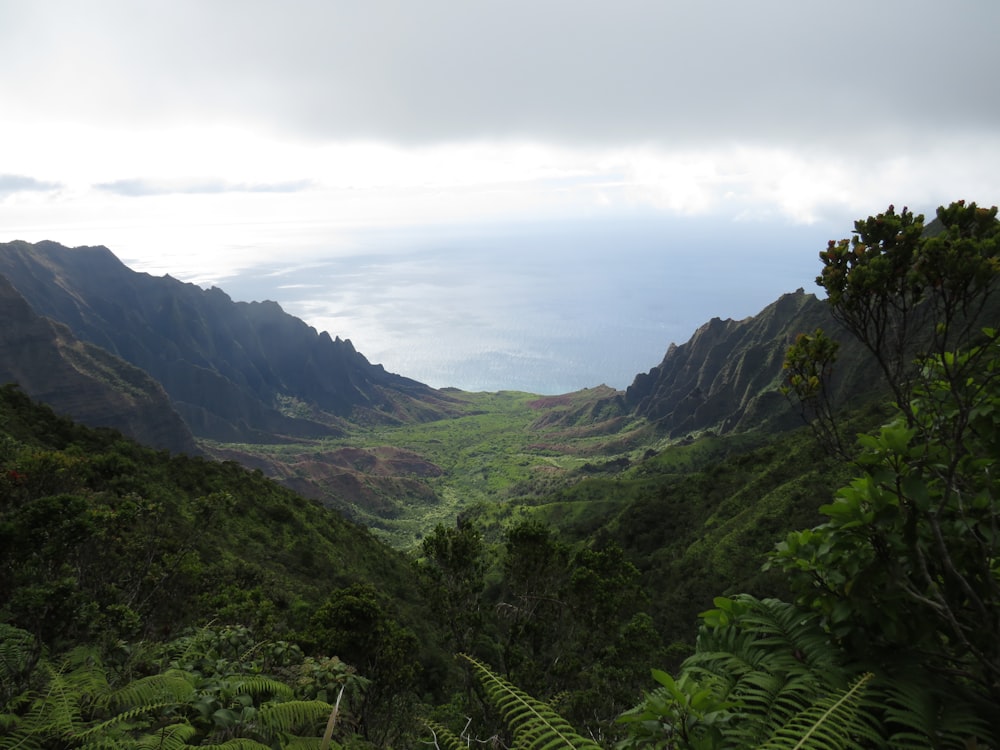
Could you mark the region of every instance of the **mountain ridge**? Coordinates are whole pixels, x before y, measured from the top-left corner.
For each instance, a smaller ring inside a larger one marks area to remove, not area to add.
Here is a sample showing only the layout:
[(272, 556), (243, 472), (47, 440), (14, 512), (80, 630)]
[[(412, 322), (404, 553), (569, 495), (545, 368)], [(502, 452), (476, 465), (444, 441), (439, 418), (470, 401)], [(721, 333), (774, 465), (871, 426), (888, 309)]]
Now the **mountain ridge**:
[(52, 241), (33, 243), (17, 241), (0, 245), (0, 270), (38, 313), (67, 324), (77, 337), (102, 347), (149, 373), (162, 384), (177, 410), (197, 437), (229, 442), (265, 442), (342, 436), (346, 422), (390, 422), (439, 417), (450, 413), (451, 399), (444, 393), (370, 363), (351, 343), (321, 332), (283, 311), (277, 302), (234, 302), (221, 288), (203, 289), (168, 276), (156, 277), (130, 270), (105, 246), (68, 248)]
[(724, 433), (763, 428), (784, 430), (801, 424), (801, 419), (781, 392), (783, 364), (786, 351), (798, 335), (822, 328), (840, 344), (840, 361), (847, 364), (839, 369), (832, 393), (834, 403), (841, 404), (870, 392), (871, 372), (875, 362), (862, 346), (844, 332), (824, 301), (801, 289), (782, 295), (755, 315), (739, 320), (713, 318), (698, 328), (686, 343), (670, 345), (661, 363), (645, 373), (640, 373), (625, 391), (624, 404), (634, 414), (648, 419), (669, 435), (676, 437), (705, 430), (713, 430)]
[(157, 448), (191, 454), (199, 453), (191, 432), (174, 409), (161, 385), (146, 373), (103, 349), (74, 337), (68, 326), (37, 315), (28, 303), (4, 276), (0, 276), (0, 317), (5, 323), (0, 329), (0, 383), (16, 382), (27, 395), (49, 405), (56, 411), (91, 427), (111, 427), (138, 441)]

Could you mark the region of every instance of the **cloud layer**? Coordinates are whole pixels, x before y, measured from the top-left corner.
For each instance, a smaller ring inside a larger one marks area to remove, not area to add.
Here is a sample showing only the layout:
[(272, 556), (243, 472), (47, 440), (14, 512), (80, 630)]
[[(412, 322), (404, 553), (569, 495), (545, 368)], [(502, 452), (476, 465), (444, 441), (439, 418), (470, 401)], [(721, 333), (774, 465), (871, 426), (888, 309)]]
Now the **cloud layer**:
[(6, 3), (0, 14), (6, 99), (40, 115), (163, 125), (195, 112), (206, 121), (254, 121), (264, 127), (319, 139), (374, 139), (405, 143), (504, 138), (595, 144), (655, 143), (672, 148), (736, 139), (760, 144), (853, 146), (933, 138), (942, 130), (958, 133), (989, 131), (998, 121), (996, 28), (1000, 27), (1000, 5), (989, 0), (959, 0), (955, 3), (846, 0), (835, 3), (723, 0), (709, 4), (635, 0), (570, 0), (483, 2), (380, 0), (363, 3), (304, 0), (279, 4), (268, 0), (147, 2), (89, 2)]

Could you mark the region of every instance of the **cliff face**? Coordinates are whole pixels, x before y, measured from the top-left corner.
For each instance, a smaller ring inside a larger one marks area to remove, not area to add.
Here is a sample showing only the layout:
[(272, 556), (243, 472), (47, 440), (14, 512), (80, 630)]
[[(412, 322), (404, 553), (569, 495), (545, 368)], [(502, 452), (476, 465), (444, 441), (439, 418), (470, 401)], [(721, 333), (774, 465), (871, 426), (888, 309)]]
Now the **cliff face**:
[(37, 315), (5, 277), (0, 278), (0, 383), (16, 382), (27, 395), (49, 405), (56, 411), (93, 427), (112, 427), (146, 445), (178, 452), (197, 453), (192, 434), (174, 409), (162, 387), (144, 372), (100, 348), (76, 339), (67, 327)]
[(451, 399), (425, 385), (387, 372), (379, 365), (372, 365), (348, 342), (319, 333), (272, 302), (235, 303), (220, 289), (207, 290), (174, 279), (133, 272), (104, 247), (67, 248), (52, 242), (0, 244), (0, 269), (38, 313), (67, 324), (78, 337), (104, 348), (147, 372), (162, 384), (175, 407), (197, 436), (226, 441), (272, 441), (285, 436), (298, 439), (340, 434), (340, 420), (381, 421), (441, 416), (449, 412)]
[(835, 399), (842, 403), (853, 394), (863, 392), (873, 380), (872, 360), (851, 337), (842, 334), (839, 324), (833, 319), (825, 302), (801, 291), (783, 296), (753, 317), (738, 321), (715, 318), (698, 329), (689, 341), (681, 345), (671, 345), (661, 363), (647, 373), (638, 375), (626, 392), (626, 404), (636, 414), (654, 421), (669, 434), (679, 436), (706, 429), (728, 432), (764, 427), (780, 429), (800, 424), (801, 420), (781, 393), (783, 363), (786, 350), (800, 333), (812, 333), (819, 326), (841, 343), (839, 377), (835, 387)]

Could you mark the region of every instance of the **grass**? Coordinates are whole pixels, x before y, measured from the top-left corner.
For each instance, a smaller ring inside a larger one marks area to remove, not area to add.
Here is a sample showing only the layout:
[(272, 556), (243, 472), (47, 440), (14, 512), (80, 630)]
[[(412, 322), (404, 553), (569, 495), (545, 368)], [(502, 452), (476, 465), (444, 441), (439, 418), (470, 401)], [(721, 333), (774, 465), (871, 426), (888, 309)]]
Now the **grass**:
[(615, 394), (610, 388), (597, 388), (557, 397), (542, 397), (530, 393), (507, 391), (492, 393), (448, 392), (463, 404), (461, 415), (446, 419), (395, 426), (357, 427), (348, 437), (278, 445), (208, 445), (209, 451), (232, 450), (280, 465), (292, 478), (307, 457), (317, 458), (343, 448), (374, 450), (386, 446), (413, 453), (442, 470), (438, 476), (402, 477), (396, 481), (368, 476), (362, 478), (366, 489), (385, 501), (372, 508), (349, 502), (348, 512), (397, 548), (411, 549), (438, 524), (452, 525), (459, 514), (475, 507), (503, 506), (518, 498), (556, 489), (583, 478), (585, 468), (620, 459), (637, 460), (648, 445), (637, 446), (621, 438), (638, 425), (629, 422), (616, 430), (604, 431), (575, 416), (577, 412), (587, 412)]

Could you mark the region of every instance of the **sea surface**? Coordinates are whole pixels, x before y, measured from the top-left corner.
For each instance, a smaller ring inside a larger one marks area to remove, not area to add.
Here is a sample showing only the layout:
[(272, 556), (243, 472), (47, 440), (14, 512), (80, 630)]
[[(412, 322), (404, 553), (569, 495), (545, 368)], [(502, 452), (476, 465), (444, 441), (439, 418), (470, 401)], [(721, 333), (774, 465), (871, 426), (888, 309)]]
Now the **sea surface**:
[(661, 361), (670, 343), (684, 343), (698, 327), (715, 317), (741, 319), (755, 314), (781, 294), (801, 288), (817, 292), (818, 253), (834, 235), (822, 227), (685, 219), (643, 220), (367, 230), (340, 233), (326, 240), (319, 236), (255, 248), (255, 260), (217, 283), (235, 300), (273, 300), (320, 331), (348, 340), (373, 363), (435, 387), (451, 386), (471, 391), (519, 390), (542, 394), (558, 394), (603, 384), (622, 389)]

